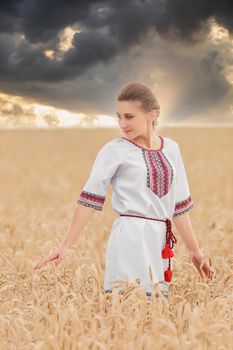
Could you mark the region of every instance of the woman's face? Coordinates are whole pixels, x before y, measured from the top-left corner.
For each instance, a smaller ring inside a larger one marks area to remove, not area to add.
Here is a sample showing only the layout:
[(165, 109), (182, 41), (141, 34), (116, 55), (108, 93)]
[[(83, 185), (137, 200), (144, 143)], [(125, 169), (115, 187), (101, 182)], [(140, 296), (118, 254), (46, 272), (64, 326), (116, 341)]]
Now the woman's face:
[(146, 136), (148, 132), (148, 128), (151, 127), (152, 129), (152, 121), (156, 117), (156, 113), (154, 110), (148, 113), (144, 112), (144, 111), (141, 107), (141, 101), (117, 101), (117, 107), (116, 115), (120, 129), (125, 137), (130, 138), (135, 138), (139, 136)]

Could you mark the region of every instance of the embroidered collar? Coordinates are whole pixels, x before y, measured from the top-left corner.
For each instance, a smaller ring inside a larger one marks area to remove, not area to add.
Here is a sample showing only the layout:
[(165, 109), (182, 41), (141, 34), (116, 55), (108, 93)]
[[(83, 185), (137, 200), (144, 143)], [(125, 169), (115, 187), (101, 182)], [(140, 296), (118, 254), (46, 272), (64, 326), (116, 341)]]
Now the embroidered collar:
[(149, 149), (141, 146), (135, 143), (134, 141), (130, 140), (123, 136), (121, 136), (121, 138), (126, 140), (130, 142), (136, 146), (144, 150), (149, 151), (155, 152), (160, 151), (163, 149), (164, 145), (164, 140), (162, 136), (158, 135), (161, 140), (161, 145), (159, 149)]

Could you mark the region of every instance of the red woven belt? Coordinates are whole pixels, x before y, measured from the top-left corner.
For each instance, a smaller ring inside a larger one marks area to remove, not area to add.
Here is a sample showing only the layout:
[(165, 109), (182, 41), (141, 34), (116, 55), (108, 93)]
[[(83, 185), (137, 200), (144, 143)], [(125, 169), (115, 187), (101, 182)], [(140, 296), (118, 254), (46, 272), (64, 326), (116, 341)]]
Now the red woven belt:
[(168, 269), (164, 271), (164, 275), (165, 281), (170, 282), (172, 277), (171, 262), (170, 258), (174, 256), (172, 249), (175, 243), (177, 243), (177, 240), (175, 236), (172, 231), (172, 227), (171, 220), (167, 219), (164, 220), (160, 219), (147, 217), (143, 216), (128, 214), (120, 214), (120, 216), (125, 216), (134, 217), (152, 220), (161, 221), (166, 223), (166, 242), (164, 247), (162, 251), (162, 258), (165, 259), (169, 259), (168, 264)]

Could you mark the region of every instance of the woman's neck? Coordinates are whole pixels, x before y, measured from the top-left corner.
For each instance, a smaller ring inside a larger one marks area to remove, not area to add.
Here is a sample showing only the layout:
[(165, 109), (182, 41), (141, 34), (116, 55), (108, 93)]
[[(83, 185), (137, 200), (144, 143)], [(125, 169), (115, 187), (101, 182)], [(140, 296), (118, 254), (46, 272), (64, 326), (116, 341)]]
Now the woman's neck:
[(161, 145), (161, 141), (160, 137), (156, 134), (155, 133), (151, 135), (149, 139), (145, 137), (141, 136), (134, 139), (132, 140), (135, 142), (140, 146), (141, 146), (148, 149), (159, 149)]

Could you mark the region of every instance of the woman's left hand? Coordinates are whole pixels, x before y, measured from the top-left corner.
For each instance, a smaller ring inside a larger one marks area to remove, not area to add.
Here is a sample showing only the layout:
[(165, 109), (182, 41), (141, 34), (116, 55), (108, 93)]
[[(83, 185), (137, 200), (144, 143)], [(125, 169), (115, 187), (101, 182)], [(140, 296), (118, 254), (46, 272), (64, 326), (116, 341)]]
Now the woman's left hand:
[(215, 271), (212, 266), (211, 258), (207, 255), (204, 255), (200, 252), (191, 252), (191, 258), (192, 262), (195, 266), (197, 269), (199, 273), (202, 278), (204, 277), (204, 275), (208, 278), (212, 280), (212, 278), (216, 275)]

